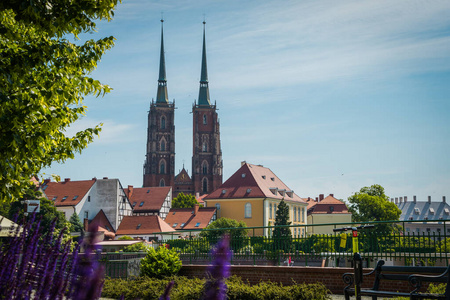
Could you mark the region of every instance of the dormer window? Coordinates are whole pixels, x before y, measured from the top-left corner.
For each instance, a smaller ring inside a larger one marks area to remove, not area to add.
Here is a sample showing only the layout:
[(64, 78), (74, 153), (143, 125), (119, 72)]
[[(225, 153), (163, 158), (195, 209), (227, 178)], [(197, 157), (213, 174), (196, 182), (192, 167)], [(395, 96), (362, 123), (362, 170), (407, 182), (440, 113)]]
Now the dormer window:
[(250, 193), (251, 191), (251, 189), (249, 187), (246, 191), (246, 193)]
[(224, 194), (226, 194), (226, 189), (223, 189), (221, 193)]
[(435, 214), (434, 208), (431, 208), (430, 206), (429, 210), (430, 214)]
[(264, 175), (261, 176), (263, 177), (261, 178), (266, 179), (266, 176)]
[(417, 215), (420, 214), (420, 209), (418, 208), (414, 208), (415, 215), (416, 213)]
[(444, 212), (447, 216), (448, 215), (450, 214), (450, 210), (448, 208), (444, 208)]
[(246, 173), (242, 173), (241, 177), (244, 178), (246, 177)]
[(278, 188), (269, 188), (272, 193), (272, 194), (276, 195), (278, 190)]
[(275, 178), (273, 177), (269, 178), (273, 181), (275, 181)]

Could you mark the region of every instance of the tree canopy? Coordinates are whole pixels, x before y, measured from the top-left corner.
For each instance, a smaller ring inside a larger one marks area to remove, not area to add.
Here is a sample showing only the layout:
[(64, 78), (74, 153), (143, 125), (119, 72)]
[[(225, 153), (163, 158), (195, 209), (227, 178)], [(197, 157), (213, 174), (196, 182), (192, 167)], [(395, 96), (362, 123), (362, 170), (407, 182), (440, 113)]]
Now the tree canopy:
[[(202, 231), (200, 234), (201, 237), (206, 237), (214, 241), (219, 239), (226, 234), (228, 234), (232, 240), (234, 238), (239, 238), (247, 236), (248, 232), (247, 226), (245, 222), (232, 219), (228, 218), (219, 218), (207, 226), (205, 229), (219, 229), (221, 230), (207, 231)], [(229, 229), (233, 227), (235, 229)]]
[(172, 204), (172, 208), (191, 208), (195, 206), (198, 202), (195, 197), (194, 195), (189, 194), (185, 194), (181, 192), (173, 199)]
[[(352, 218), (354, 222), (374, 221), (398, 221), (402, 211), (393, 203), (389, 201), (389, 197), (385, 195), (385, 192), (383, 187), (377, 184), (368, 187), (364, 187), (358, 192), (348, 198), (349, 205), (348, 209), (352, 214)], [(381, 230), (383, 226), (378, 226)]]
[[(73, 136), (68, 136), (65, 130), (81, 116), (85, 114), (86, 108), (83, 104), (84, 97), (88, 95), (99, 96), (109, 92), (111, 88), (88, 76), (96, 67), (104, 52), (113, 46), (114, 37), (107, 37), (96, 41), (92, 39), (82, 42), (77, 36), (82, 33), (93, 33), (96, 28), (95, 20), (112, 20), (113, 11), (119, 0), (85, 1), (59, 0), (33, 1), (9, 0), (0, 2), (0, 185), (0, 202), (20, 199), (32, 175), (38, 174), (42, 168), (49, 167), (53, 161), (62, 162), (72, 157), (87, 146), (99, 132), (101, 124), (78, 132)], [(68, 38), (73, 38), (73, 43)]]

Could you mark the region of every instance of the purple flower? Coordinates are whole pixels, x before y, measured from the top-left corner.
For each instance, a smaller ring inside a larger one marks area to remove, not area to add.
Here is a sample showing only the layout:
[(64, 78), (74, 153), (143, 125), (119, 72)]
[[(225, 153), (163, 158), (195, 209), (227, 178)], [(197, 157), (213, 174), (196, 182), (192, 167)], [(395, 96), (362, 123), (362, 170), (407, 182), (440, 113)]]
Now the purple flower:
[(205, 290), (202, 299), (207, 300), (219, 300), (226, 299), (227, 286), (225, 281), (230, 275), (230, 266), (231, 252), (229, 248), (229, 236), (226, 236), (222, 239), (221, 239), (211, 252), (214, 259), (212, 263), (208, 268), (208, 272), (209, 278), (205, 285)]
[(170, 300), (170, 292), (174, 284), (174, 282), (172, 279), (171, 283), (170, 281), (166, 287), (164, 294), (160, 296), (159, 300)]

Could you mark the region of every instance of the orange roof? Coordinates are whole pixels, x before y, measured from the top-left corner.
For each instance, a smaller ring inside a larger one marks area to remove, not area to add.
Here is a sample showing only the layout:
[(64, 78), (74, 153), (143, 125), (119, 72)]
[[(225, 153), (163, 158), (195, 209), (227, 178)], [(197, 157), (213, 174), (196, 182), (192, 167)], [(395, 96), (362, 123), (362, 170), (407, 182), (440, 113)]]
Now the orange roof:
[(172, 228), (177, 229), (202, 229), (206, 227), (213, 218), (216, 211), (216, 207), (211, 207), (209, 208), (199, 208), (197, 214), (195, 214), (194, 208), (187, 208), (171, 209), (166, 217), (165, 222), (169, 224)]
[(204, 194), (198, 197), (196, 197), (197, 202), (200, 204), (204, 205), (205, 203), (204, 199), (208, 196), (208, 194)]
[(152, 215), (148, 216), (125, 216), (116, 232), (116, 235), (146, 235), (158, 232), (166, 232), (175, 231), (163, 220), (157, 215)]
[(217, 189), (210, 194), (205, 199), (206, 201), (210, 199), (251, 198), (266, 198), (281, 199), (306, 203), (280, 180), (271, 170), (260, 165), (254, 165), (246, 163), (243, 163), (240, 169), (237, 171)]
[(74, 206), (78, 204), (81, 200), (89, 191), (96, 181), (96, 179), (79, 181), (72, 181), (69, 179), (65, 179), (65, 181), (59, 182), (45, 182), (41, 187), (44, 192), (46, 196), (49, 200), (53, 200), (56, 206)]
[(345, 203), (337, 199), (330, 195), (329, 195), (322, 200), (318, 202), (317, 202), (313, 200), (308, 202), (307, 215), (313, 214), (349, 214), (348, 208), (347, 207)]
[(102, 209), (97, 213), (97, 215), (92, 219), (93, 220), (89, 223), (98, 226), (98, 231), (110, 232), (114, 233), (115, 232), (113, 227)]
[(134, 188), (131, 186), (123, 189), (130, 200), (134, 212), (151, 212), (160, 211), (161, 208), (167, 196), (170, 194), (171, 188), (170, 186), (162, 187), (152, 187)]

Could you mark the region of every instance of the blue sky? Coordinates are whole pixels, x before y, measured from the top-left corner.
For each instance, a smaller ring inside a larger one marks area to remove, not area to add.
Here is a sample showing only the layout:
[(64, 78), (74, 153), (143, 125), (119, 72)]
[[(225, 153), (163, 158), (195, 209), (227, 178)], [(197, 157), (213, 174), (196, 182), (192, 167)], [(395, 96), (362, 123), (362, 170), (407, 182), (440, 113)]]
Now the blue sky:
[(202, 42), (202, 22), (205, 17), (209, 83), (211, 100), (216, 101), (219, 111), (224, 170), (224, 181), (236, 171), (243, 160), (268, 167), (301, 197), (332, 193), (338, 198), (345, 199), (365, 185), (380, 184), (385, 187), (387, 195), (395, 197), (416, 195), (423, 200), (430, 194), (435, 201), (450, 194), (450, 1), (346, 1), (251, 1), (223, 0), (157, 1), (125, 0), (117, 8), (113, 22), (98, 22), (98, 33), (82, 38), (97, 38), (112, 35), (117, 39), (115, 47), (104, 55), (92, 76), (115, 89), (103, 98), (86, 98), (88, 113), (68, 130), (68, 134), (99, 123), (104, 123), (101, 135), (81, 154), (63, 164), (56, 164), (42, 172), (76, 180), (106, 177), (119, 178), (123, 186), (141, 186), (146, 144), (147, 117), (150, 101), (156, 97), (159, 61), (161, 11), (164, 15), (164, 36), (169, 98), (176, 100), (176, 173), (184, 166), (191, 172), (192, 143), (192, 103), (198, 98)]

